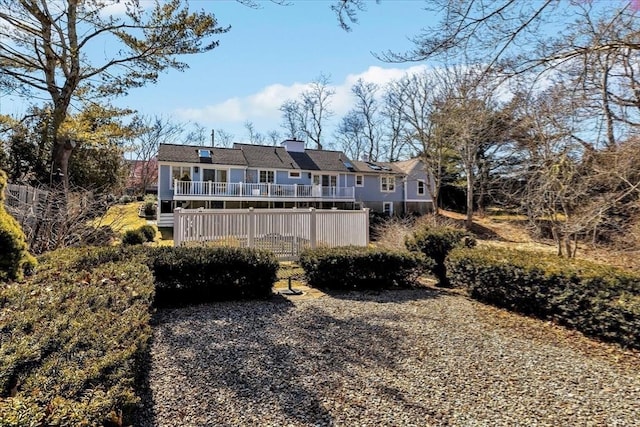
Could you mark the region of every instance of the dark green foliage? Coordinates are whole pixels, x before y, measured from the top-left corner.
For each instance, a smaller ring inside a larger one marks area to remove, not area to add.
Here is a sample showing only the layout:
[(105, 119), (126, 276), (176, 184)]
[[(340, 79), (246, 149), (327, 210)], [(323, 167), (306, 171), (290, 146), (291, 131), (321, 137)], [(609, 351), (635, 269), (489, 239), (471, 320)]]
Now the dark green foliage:
[(142, 226), (138, 229), (144, 237), (145, 241), (149, 242), (153, 242), (155, 239), (156, 234), (156, 230), (154, 226), (148, 224)]
[(7, 177), (4, 171), (0, 170), (0, 281), (11, 280), (22, 280), (25, 272), (28, 272), (34, 269), (36, 265), (36, 260), (29, 252), (25, 237), (20, 225), (10, 214), (6, 212), (4, 203), (5, 197), (5, 188), (7, 184)]
[[(134, 259), (134, 258), (147, 265), (147, 259), (146, 254), (147, 248), (140, 246), (108, 246), (110, 247), (92, 248), (77, 248), (75, 251), (75, 256), (70, 260), (61, 265), (61, 267), (74, 270), (75, 271), (90, 270), (106, 263), (116, 263)], [(47, 260), (50, 254), (45, 254), (40, 259)]]
[(350, 247), (309, 249), (303, 252), (300, 257), (300, 264), (304, 270), (309, 284), (314, 287), (329, 289), (384, 289), (396, 287), (407, 287), (415, 285), (424, 268), (432, 264), (420, 254), (380, 249), (350, 246)]
[(119, 202), (121, 204), (126, 204), (130, 203), (135, 200), (134, 199), (132, 196), (126, 195), (124, 195), (120, 197)]
[(449, 286), (449, 282), (447, 275), (445, 261), (447, 256), (452, 249), (463, 244), (470, 247), (475, 245), (475, 240), (466, 233), (465, 231), (449, 227), (439, 227), (435, 228), (424, 228), (415, 232), (413, 235), (406, 239), (405, 244), (408, 250), (422, 253), (428, 258), (432, 259), (434, 262), (431, 268), (431, 273), (435, 275), (438, 280), (438, 285), (445, 287)]
[(145, 237), (140, 229), (136, 229), (134, 230), (128, 230), (123, 234), (122, 241), (123, 245), (139, 245), (145, 243)]
[(490, 248), (473, 250), (463, 249), (453, 251), (447, 260), (451, 282), (456, 286), (465, 286), (469, 289), (471, 296), (482, 301), (526, 314), (557, 322), (603, 340), (616, 342), (626, 347), (640, 349), (640, 276), (608, 266), (582, 260), (572, 260), (541, 253)]
[[(112, 257), (98, 254), (102, 249), (83, 249), (54, 251), (40, 260), (41, 266), (35, 276), (18, 285), (0, 285), (0, 387), (0, 426), (40, 426), (121, 425), (118, 419), (121, 410), (125, 426), (130, 424), (132, 413), (140, 402), (135, 389), (141, 368), (139, 362), (147, 348), (151, 336), (150, 309), (153, 297), (153, 278), (140, 256), (129, 255), (125, 261), (99, 263)], [(83, 257), (92, 257), (96, 261), (90, 270), (81, 268), (77, 261)]]
[(256, 249), (220, 247), (211, 248), (201, 247), (148, 247), (147, 252), (149, 265), (156, 277), (156, 306), (173, 306), (223, 300), (238, 299), (266, 298), (272, 295), (272, 287), (277, 279), (276, 273), (280, 265), (272, 252)]
[(156, 216), (156, 207), (155, 202), (150, 201), (146, 201), (144, 205), (144, 215), (147, 217), (152, 217)]

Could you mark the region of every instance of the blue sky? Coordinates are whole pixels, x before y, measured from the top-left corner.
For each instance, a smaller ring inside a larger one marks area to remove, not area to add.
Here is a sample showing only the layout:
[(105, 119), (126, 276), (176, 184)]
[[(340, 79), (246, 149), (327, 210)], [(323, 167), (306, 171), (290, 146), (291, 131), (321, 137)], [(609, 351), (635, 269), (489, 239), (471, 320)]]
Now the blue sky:
[(233, 0), (213, 1), (191, 1), (192, 6), (213, 11), (221, 24), (233, 26), (231, 31), (220, 37), (220, 46), (209, 53), (187, 57), (190, 69), (182, 73), (172, 72), (162, 76), (158, 84), (134, 91), (117, 104), (131, 107), (147, 114), (158, 114), (174, 117), (180, 121), (196, 122), (208, 128), (222, 129), (233, 134), (240, 140), (246, 138), (245, 121), (252, 121), (259, 132), (281, 131), (279, 106), (288, 98), (296, 98), (306, 85), (321, 73), (329, 74), (336, 91), (332, 107), (336, 112), (331, 123), (336, 124), (349, 107), (349, 87), (360, 77), (380, 83), (401, 75), (404, 70), (418, 64), (389, 64), (377, 60), (370, 52), (391, 49), (401, 50), (411, 47), (407, 37), (420, 31), (429, 15), (423, 10), (424, 2), (419, 0), (400, 0), (384, 1), (378, 4), (372, 1), (367, 11), (360, 14), (359, 21), (350, 32), (342, 31), (330, 7), (332, 2), (320, 0), (298, 0), (285, 7), (266, 1), (260, 3), (261, 9), (251, 9)]
[[(322, 72), (330, 76), (336, 94), (331, 108), (336, 112), (330, 125), (335, 125), (350, 106), (349, 88), (359, 77), (382, 84), (403, 74), (406, 69), (425, 66), (422, 64), (390, 64), (379, 61), (370, 53), (388, 50), (404, 50), (412, 46), (407, 38), (418, 33), (422, 27), (429, 24), (430, 14), (423, 10), (425, 2), (421, 0), (384, 0), (378, 4), (371, 0), (366, 11), (361, 13), (351, 32), (342, 31), (330, 7), (333, 1), (319, 0), (292, 0), (290, 6), (281, 6), (268, 1), (259, 1), (260, 9), (252, 9), (232, 0), (190, 0), (190, 7), (214, 12), (221, 25), (232, 25), (231, 31), (220, 36), (220, 46), (208, 53), (184, 57), (190, 68), (183, 72), (171, 71), (160, 76), (157, 84), (131, 90), (129, 95), (114, 102), (116, 106), (132, 108), (145, 115), (161, 115), (180, 122), (196, 122), (208, 129), (222, 129), (233, 134), (238, 142), (246, 139), (245, 121), (253, 122), (257, 131), (265, 134), (272, 130), (283, 131), (280, 127), (281, 117), (278, 108), (286, 99), (296, 98), (306, 85)], [(26, 109), (29, 102), (4, 95), (0, 101), (0, 113), (18, 115)]]

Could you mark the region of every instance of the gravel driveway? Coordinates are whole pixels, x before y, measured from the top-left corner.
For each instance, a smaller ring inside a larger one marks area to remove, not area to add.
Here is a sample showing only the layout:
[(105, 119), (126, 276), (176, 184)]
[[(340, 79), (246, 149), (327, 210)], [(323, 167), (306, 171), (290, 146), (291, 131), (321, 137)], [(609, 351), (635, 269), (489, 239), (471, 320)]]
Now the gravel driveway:
[(557, 426), (640, 426), (640, 359), (613, 346), (598, 343), (548, 323), (530, 319), (477, 303), (463, 296), (428, 289), (344, 294), (292, 301), (277, 296), (272, 301), (231, 302), (158, 312), (152, 349), (147, 407), (140, 424), (150, 426)]

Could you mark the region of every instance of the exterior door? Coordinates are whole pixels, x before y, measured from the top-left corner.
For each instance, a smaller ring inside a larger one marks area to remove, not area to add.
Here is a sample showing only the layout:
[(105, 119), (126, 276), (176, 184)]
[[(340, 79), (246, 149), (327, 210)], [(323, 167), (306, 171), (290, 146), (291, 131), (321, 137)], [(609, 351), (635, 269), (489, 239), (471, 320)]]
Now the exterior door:
[(323, 187), (336, 187), (337, 185), (337, 176), (335, 175), (320, 175), (314, 174), (313, 177), (313, 185), (320, 185)]
[(385, 215), (392, 216), (393, 214), (393, 203), (391, 202), (383, 202), (383, 211)]

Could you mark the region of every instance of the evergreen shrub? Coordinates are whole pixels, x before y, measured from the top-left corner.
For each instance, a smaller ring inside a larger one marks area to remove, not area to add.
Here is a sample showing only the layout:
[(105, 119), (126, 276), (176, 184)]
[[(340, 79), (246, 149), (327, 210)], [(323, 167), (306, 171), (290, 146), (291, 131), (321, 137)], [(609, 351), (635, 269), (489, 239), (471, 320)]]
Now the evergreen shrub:
[(464, 245), (470, 247), (475, 246), (475, 240), (466, 232), (462, 230), (450, 227), (427, 227), (418, 230), (405, 240), (405, 244), (408, 250), (422, 253), (428, 258), (433, 260), (430, 270), (433, 275), (438, 279), (438, 286), (447, 287), (450, 285), (447, 275), (445, 260), (450, 251), (459, 246)]
[(329, 289), (353, 290), (362, 289), (384, 289), (415, 286), (425, 267), (431, 266), (431, 261), (426, 259), (423, 255), (404, 251), (397, 251), (364, 247), (346, 246), (348, 247), (306, 249), (300, 256), (300, 264), (304, 270), (308, 283), (314, 287)]
[(607, 341), (616, 342), (626, 347), (640, 350), (640, 276), (614, 267), (583, 260), (560, 258), (551, 254), (495, 248), (455, 249), (447, 260), (452, 285), (468, 288), (472, 297), (485, 302), (539, 318), (552, 320), (588, 335)]
[(156, 232), (156, 228), (151, 225), (147, 224), (142, 226), (138, 229), (142, 234), (146, 242), (152, 242), (155, 240)]
[(249, 248), (209, 247), (147, 247), (146, 251), (149, 265), (156, 278), (156, 305), (164, 307), (203, 303), (222, 300), (266, 298), (272, 296), (272, 287), (277, 279), (276, 274), (279, 267), (278, 261), (273, 253), (269, 251)]
[(123, 234), (122, 239), (122, 245), (140, 245), (144, 243), (146, 239), (143, 233), (139, 228), (134, 230), (128, 230)]
[[(56, 250), (41, 258), (39, 271), (23, 283), (0, 285), (0, 367), (0, 426), (109, 426), (132, 425), (135, 410), (140, 408), (139, 391), (136, 387), (143, 375), (142, 361), (151, 336), (150, 309), (153, 298), (153, 277), (140, 256), (129, 256), (125, 261), (109, 262), (110, 256), (98, 255), (104, 248)], [(78, 261), (82, 257), (92, 257), (94, 262), (90, 269), (84, 269)]]

